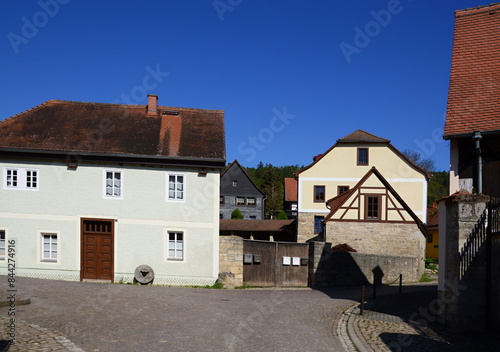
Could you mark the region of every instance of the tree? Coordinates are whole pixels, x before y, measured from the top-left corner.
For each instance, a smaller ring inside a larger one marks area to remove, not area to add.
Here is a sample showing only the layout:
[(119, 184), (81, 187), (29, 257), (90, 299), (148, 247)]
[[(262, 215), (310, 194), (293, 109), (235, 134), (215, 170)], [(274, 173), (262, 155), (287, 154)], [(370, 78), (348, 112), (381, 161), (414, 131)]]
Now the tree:
[(445, 171), (439, 172), (434, 172), (430, 181), (428, 185), (428, 202), (427, 207), (431, 207), (433, 203), (437, 202), (440, 199), (446, 196), (448, 196), (449, 192), (449, 172)]
[(241, 212), (237, 207), (231, 214), (231, 219), (243, 219), (243, 216)]
[(287, 220), (288, 218), (286, 212), (283, 210), (281, 210), (277, 216), (276, 219), (283, 220)]
[(428, 158), (424, 158), (422, 154), (420, 152), (408, 149), (406, 149), (401, 152), (403, 153), (408, 159), (421, 168), (430, 173), (435, 171), (436, 170), (435, 161), (432, 159)]

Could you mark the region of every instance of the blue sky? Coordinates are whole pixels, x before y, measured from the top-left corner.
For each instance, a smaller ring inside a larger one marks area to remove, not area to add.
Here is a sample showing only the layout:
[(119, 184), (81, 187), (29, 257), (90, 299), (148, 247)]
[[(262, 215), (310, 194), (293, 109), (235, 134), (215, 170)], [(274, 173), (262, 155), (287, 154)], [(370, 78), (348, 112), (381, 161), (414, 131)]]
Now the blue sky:
[(146, 104), (146, 93), (159, 95), (159, 105), (225, 110), (227, 161), (238, 159), (243, 166), (252, 167), (260, 161), (277, 165), (308, 165), (312, 157), (325, 151), (338, 139), (359, 128), (389, 140), (399, 149), (416, 150), (435, 161), (439, 170), (449, 169), (449, 143), (441, 139), (445, 117), (454, 23), (454, 10), (486, 5), (485, 1), (466, 0), (440, 1), (422, 0), (296, 1), (243, 0), (173, 1), (104, 1), (43, 0), (2, 2), (0, 6), (0, 50), (3, 64), (0, 68), (0, 120), (52, 99), (111, 103), (115, 102)]

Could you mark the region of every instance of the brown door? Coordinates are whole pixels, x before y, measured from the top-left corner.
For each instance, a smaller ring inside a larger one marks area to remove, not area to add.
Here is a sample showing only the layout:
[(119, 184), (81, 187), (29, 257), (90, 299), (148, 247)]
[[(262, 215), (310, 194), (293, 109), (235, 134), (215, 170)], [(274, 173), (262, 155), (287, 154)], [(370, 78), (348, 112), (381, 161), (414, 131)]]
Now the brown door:
[(81, 226), (81, 279), (90, 279), (113, 280), (113, 251), (114, 221), (102, 219), (82, 219)]

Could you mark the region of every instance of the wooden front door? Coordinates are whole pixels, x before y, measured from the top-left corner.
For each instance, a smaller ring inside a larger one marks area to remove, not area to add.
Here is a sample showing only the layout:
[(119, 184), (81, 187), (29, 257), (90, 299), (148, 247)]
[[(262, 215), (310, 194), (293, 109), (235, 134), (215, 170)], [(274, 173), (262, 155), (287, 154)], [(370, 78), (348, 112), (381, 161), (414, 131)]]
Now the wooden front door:
[(92, 279), (109, 280), (113, 281), (113, 275), (114, 271), (113, 264), (114, 260), (113, 256), (114, 250), (114, 221), (105, 219), (82, 219), (81, 224), (81, 280), (86, 279)]

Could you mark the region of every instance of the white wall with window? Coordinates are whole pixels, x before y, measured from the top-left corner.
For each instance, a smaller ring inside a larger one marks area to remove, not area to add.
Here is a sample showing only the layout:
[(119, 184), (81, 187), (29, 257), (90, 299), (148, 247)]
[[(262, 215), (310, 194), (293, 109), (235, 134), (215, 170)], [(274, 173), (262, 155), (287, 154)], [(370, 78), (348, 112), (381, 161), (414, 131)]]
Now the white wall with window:
[(167, 173), (167, 201), (186, 201), (185, 187), (186, 189), (186, 181), (185, 183), (186, 175), (184, 174), (179, 174)]
[(44, 262), (57, 262), (58, 258), (58, 234), (51, 232), (41, 232), (41, 253), (40, 260)]
[(3, 167), (3, 189), (20, 190), (39, 190), (39, 169), (33, 169), (13, 167)]
[(104, 188), (103, 192), (105, 198), (123, 199), (123, 172), (120, 170), (104, 170)]
[(184, 233), (179, 231), (168, 231), (168, 243), (167, 260), (184, 260)]
[[(212, 284), (218, 276), (218, 253), (220, 186), (220, 171), (209, 169), (205, 177), (199, 177), (197, 169), (181, 168), (166, 168), (122, 165), (81, 163), (75, 168), (68, 168), (67, 163), (12, 163), (0, 162), (2, 183), (6, 184), (6, 169), (16, 169), (18, 186), (21, 179), (19, 170), (36, 170), (36, 175), (24, 172), (24, 182), (29, 181), (33, 186), (36, 179), (38, 192), (19, 192), (0, 187), (0, 197), (5, 206), (0, 212), (0, 230), (5, 229), (5, 237), (16, 240), (17, 274), (21, 276), (80, 280), (81, 235), (80, 230), (82, 218), (115, 219), (114, 265), (115, 279), (132, 278), (136, 267), (143, 264), (150, 265), (155, 271), (155, 283), (174, 285), (199, 285)], [(177, 237), (175, 245), (176, 259), (168, 260), (168, 235), (167, 231), (183, 234)], [(0, 261), (0, 270), (6, 267), (5, 261)], [(167, 200), (171, 190), (175, 200)], [(115, 197), (121, 197), (120, 201), (109, 201)], [(173, 180), (173, 189), (168, 182)], [(14, 174), (10, 173), (12, 183)], [(43, 175), (43, 183), (39, 182)]]

